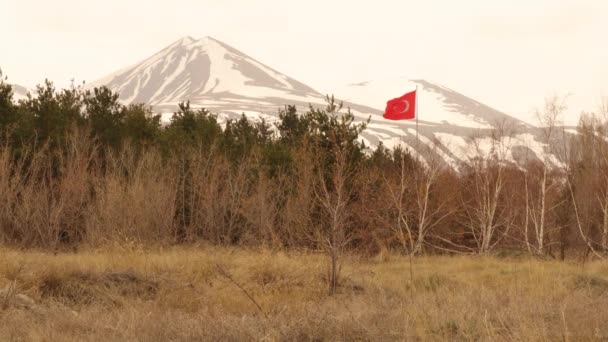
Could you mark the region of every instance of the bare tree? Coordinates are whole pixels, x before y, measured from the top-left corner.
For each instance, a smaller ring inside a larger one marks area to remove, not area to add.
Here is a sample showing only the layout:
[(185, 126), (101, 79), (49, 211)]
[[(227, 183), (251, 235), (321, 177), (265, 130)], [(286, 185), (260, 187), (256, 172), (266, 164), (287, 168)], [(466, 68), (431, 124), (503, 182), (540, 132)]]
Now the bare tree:
[(470, 162), (469, 181), (465, 184), (469, 187), (468, 192), (461, 194), (461, 204), (464, 214), (463, 224), (471, 235), (475, 243), (474, 251), (479, 254), (487, 254), (508, 234), (513, 222), (513, 216), (509, 211), (509, 205), (502, 205), (501, 201), (506, 184), (505, 170), (507, 161), (507, 156), (510, 151), (510, 132), (504, 122), (495, 130), (490, 138), (483, 139), (474, 139), (472, 145), (474, 154)]
[(572, 160), (570, 164), (568, 184), (576, 215), (576, 220), (580, 235), (591, 252), (598, 257), (604, 258), (604, 254), (608, 251), (608, 143), (606, 133), (606, 123), (595, 114), (583, 114), (580, 121)]
[(312, 221), (314, 209), (316, 205), (315, 189), (316, 175), (314, 169), (314, 157), (310, 150), (307, 142), (305, 142), (294, 151), (294, 175), (288, 178), (286, 183), (281, 189), (285, 194), (285, 202), (282, 210), (280, 219), (282, 224), (281, 231), (287, 245), (291, 247), (308, 245), (312, 242), (315, 243), (316, 239), (310, 239), (313, 225)]
[[(542, 159), (540, 175), (537, 175), (535, 171), (535, 164), (528, 160), (524, 171), (525, 201), (524, 236), (527, 249), (532, 254), (541, 255), (546, 254), (548, 229), (547, 228), (547, 217), (548, 211), (552, 210), (555, 206), (548, 208), (548, 195), (558, 183), (552, 182), (549, 178), (549, 172), (553, 162), (550, 157), (554, 152), (552, 147), (556, 129), (560, 122), (560, 118), (561, 114), (564, 109), (564, 105), (555, 98), (546, 102), (544, 108), (536, 111), (536, 116), (542, 130), (542, 142), (545, 146), (545, 150), (541, 157)], [(532, 225), (533, 241), (530, 241), (530, 225)]]
[[(400, 173), (397, 186), (392, 185), (385, 177), (384, 182), (391, 197), (392, 203), (396, 211), (396, 221), (392, 228), (403, 248), (410, 255), (415, 255), (421, 252), (426, 243), (427, 238), (432, 229), (452, 213), (447, 207), (447, 198), (433, 202), (434, 188), (442, 171), (448, 167), (439, 154), (437, 144), (434, 145), (426, 147), (424, 163), (420, 159), (412, 168), (407, 167), (404, 154), (400, 152)], [(413, 198), (411, 202), (409, 197)]]
[(348, 205), (350, 201), (351, 191), (348, 186), (347, 182), (353, 175), (353, 170), (349, 163), (347, 146), (335, 144), (333, 153), (335, 158), (329, 179), (326, 179), (323, 166), (318, 168), (318, 185), (315, 190), (315, 196), (320, 206), (327, 215), (328, 219), (326, 224), (321, 224), (316, 231), (315, 238), (322, 247), (330, 259), (329, 279), (329, 294), (332, 295), (336, 293), (340, 269), (340, 256), (344, 247), (350, 242), (351, 237), (346, 230), (346, 224), (349, 217), (348, 209)]
[[(250, 229), (255, 236), (253, 236), (256, 240), (269, 245), (271, 248), (282, 247), (282, 240), (278, 230), (278, 221), (280, 209), (279, 204), (281, 194), (279, 190), (284, 182), (281, 174), (272, 179), (262, 172), (259, 172), (255, 177), (253, 184), (252, 194), (245, 198), (242, 210), (244, 218), (253, 229)], [(255, 162), (260, 164), (260, 161)]]
[[(608, 175), (606, 169), (608, 162), (607, 144), (605, 130), (606, 123), (596, 115), (583, 113), (579, 121), (577, 135), (570, 135), (563, 126), (554, 132), (561, 135), (554, 147), (563, 163), (563, 168), (566, 188), (569, 195), (576, 228), (587, 249), (586, 255), (590, 252), (600, 258), (604, 258), (601, 252), (607, 249), (605, 244), (608, 240)], [(546, 108), (552, 109), (560, 113), (566, 110), (565, 98), (554, 96), (547, 100)], [(604, 116), (605, 108), (605, 102), (599, 110)], [(597, 238), (598, 224), (600, 239)], [(597, 219), (599, 211), (601, 219)]]
[(600, 240), (602, 252), (607, 255), (608, 251), (608, 97), (602, 99), (599, 111), (600, 114), (598, 120), (596, 130), (596, 138), (598, 142), (598, 154), (599, 172), (600, 182), (599, 193), (597, 197), (601, 210), (602, 215), (601, 230), (601, 240)]

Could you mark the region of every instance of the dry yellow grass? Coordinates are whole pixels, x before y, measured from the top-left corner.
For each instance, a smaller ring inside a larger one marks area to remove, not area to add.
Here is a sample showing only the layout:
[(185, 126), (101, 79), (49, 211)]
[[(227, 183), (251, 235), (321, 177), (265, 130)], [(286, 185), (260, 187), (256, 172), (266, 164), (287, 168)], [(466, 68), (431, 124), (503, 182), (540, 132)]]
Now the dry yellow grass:
[[(174, 249), (140, 250), (108, 249), (59, 254), (30, 251), (0, 250), (0, 286), (6, 287), (0, 298), (0, 341), (81, 341), (292, 340), (424, 340), (482, 340), (507, 341), (564, 340), (575, 341), (608, 338), (608, 263), (596, 262), (583, 265), (538, 260), (465, 257), (423, 257), (414, 259), (414, 281), (410, 280), (408, 259), (394, 255), (377, 259), (346, 258), (338, 295), (328, 298), (326, 285), (327, 265), (322, 255), (210, 247), (183, 247)], [(222, 275), (222, 269), (255, 300), (253, 300), (226, 276)], [(26, 294), (35, 304), (23, 303), (24, 298)]]

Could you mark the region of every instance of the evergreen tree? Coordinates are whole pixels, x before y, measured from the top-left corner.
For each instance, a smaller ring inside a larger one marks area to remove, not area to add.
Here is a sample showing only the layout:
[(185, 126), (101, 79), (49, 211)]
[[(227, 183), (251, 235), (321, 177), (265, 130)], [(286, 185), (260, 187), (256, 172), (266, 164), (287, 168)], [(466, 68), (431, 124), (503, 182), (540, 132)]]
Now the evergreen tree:
[(10, 126), (14, 125), (17, 120), (17, 112), (16, 107), (13, 103), (13, 90), (11, 85), (5, 82), (6, 78), (4, 78), (2, 73), (0, 69), (0, 126), (2, 137), (6, 134)]
[(213, 145), (222, 134), (222, 130), (217, 121), (217, 117), (203, 108), (196, 110), (191, 109), (189, 101), (187, 102), (178, 104), (178, 111), (174, 113), (169, 124), (164, 133), (166, 145), (167, 148), (175, 150), (196, 146), (208, 149)]
[(310, 116), (302, 116), (298, 114), (296, 106), (291, 105), (284, 108), (286, 109), (279, 111), (279, 116), (280, 122), (277, 126), (281, 141), (287, 145), (294, 146), (301, 143), (303, 138), (306, 136), (309, 131), (310, 123)]
[(29, 132), (39, 142), (44, 143), (48, 142), (52, 147), (56, 147), (62, 144), (69, 129), (74, 125), (83, 125), (83, 117), (81, 112), (82, 104), (82, 98), (80, 90), (75, 88), (65, 89), (58, 93), (52, 83), (46, 79), (44, 85), (37, 85), (36, 90), (37, 96), (28, 95), (28, 99), (23, 102), (22, 105), (24, 112), (20, 120), (24, 124), (22, 128), (26, 128), (30, 119), (35, 132)]
[(123, 140), (127, 139), (137, 146), (139, 147), (156, 143), (160, 137), (161, 131), (161, 125), (160, 121), (161, 117), (159, 114), (154, 114), (149, 106), (142, 104), (132, 104), (122, 108), (122, 120), (121, 131), (120, 133)]
[(105, 146), (109, 146), (117, 149), (121, 143), (121, 131), (120, 127), (124, 117), (125, 113), (122, 105), (118, 102), (119, 94), (113, 92), (105, 86), (100, 88), (94, 88), (92, 92), (88, 90), (84, 95), (84, 104), (86, 107), (86, 118), (91, 128), (92, 132), (100, 141)]

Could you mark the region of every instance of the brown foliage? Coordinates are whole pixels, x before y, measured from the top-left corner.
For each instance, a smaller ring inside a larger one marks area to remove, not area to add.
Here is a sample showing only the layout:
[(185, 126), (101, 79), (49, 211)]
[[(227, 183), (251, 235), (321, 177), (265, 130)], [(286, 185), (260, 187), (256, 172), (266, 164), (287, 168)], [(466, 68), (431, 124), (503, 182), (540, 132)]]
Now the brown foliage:
[(388, 249), (398, 249), (405, 253), (488, 253), (496, 249), (515, 248), (537, 255), (565, 256), (567, 248), (584, 252), (591, 247), (599, 256), (606, 248), (608, 219), (605, 142), (598, 138), (604, 126), (592, 121), (581, 126), (581, 137), (570, 144), (570, 166), (565, 172), (557, 168), (548, 168), (539, 160), (531, 160), (522, 166), (511, 164), (499, 145), (493, 154), (480, 154), (459, 172), (438, 162), (432, 152), (422, 161), (407, 155), (373, 156), (352, 164), (351, 156), (335, 154), (329, 169), (318, 147), (307, 142), (290, 147), (291, 167), (268, 172), (261, 146), (254, 147), (235, 162), (216, 145), (204, 149), (194, 146), (169, 156), (154, 147), (134, 148), (127, 144), (120, 150), (103, 150), (86, 131), (74, 129), (67, 136), (65, 147), (52, 149), (47, 146), (31, 146), (16, 150), (6, 144), (0, 147), (0, 238), (4, 244), (55, 249), (65, 246), (138, 245), (161, 245), (204, 242), (221, 245), (263, 245), (270, 248), (329, 249), (350, 250), (372, 256)]

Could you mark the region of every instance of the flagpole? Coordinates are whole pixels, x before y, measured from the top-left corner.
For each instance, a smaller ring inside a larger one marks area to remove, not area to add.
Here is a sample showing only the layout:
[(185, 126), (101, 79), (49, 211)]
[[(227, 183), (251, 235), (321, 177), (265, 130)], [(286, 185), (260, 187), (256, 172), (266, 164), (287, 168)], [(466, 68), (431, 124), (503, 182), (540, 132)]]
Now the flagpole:
[(419, 104), (418, 99), (418, 84), (416, 84), (415, 101), (415, 108), (416, 128), (416, 132), (417, 148), (419, 151), (419, 127), (418, 122), (419, 124), (418, 111)]

